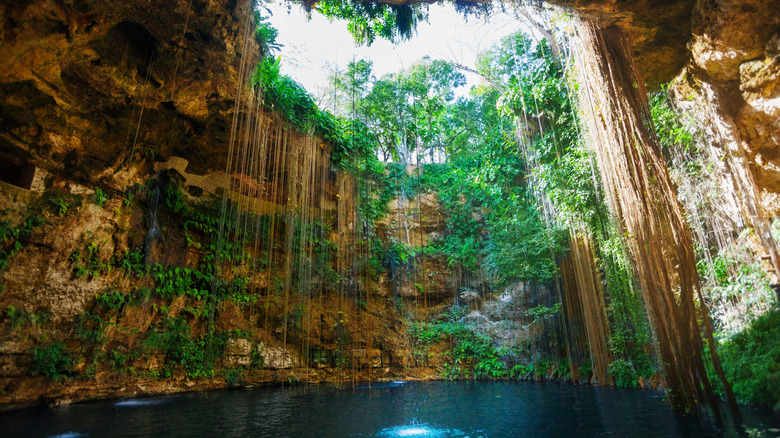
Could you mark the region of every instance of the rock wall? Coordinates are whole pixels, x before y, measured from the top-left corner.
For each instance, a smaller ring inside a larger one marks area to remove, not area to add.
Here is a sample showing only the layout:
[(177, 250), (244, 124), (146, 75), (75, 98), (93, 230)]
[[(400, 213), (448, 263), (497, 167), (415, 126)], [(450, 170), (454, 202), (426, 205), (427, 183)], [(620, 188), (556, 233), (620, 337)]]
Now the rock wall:
[[(229, 133), (238, 66), (245, 45), (239, 41), (243, 31), (250, 22), (246, 20), (249, 2), (232, 0), (183, 0), (167, 2), (151, 10), (148, 1), (132, 0), (118, 3), (87, 0), (68, 2), (37, 0), (26, 2), (5, 1), (0, 4), (0, 151), (4, 161), (12, 156), (20, 165), (29, 164), (73, 180), (124, 189), (137, 173), (150, 172), (149, 163), (175, 155), (188, 157), (192, 172), (224, 168), (223, 148)], [(249, 56), (257, 56), (256, 44), (249, 44)]]
[[(0, 185), (0, 202), (9, 207), (0, 214), (2, 229), (19, 230), (34, 217), (28, 237), (2, 242), (1, 254), (8, 263), (0, 273), (0, 410), (37, 404), (285, 381), (334, 382), (436, 376), (441, 356), (414, 356), (409, 344), (407, 320), (422, 320), (442, 306), (441, 297), (431, 291), (431, 308), (423, 307), (420, 291), (400, 298), (380, 283), (358, 286), (368, 288), (357, 296), (333, 282), (306, 292), (290, 293), (288, 307), (284, 294), (269, 285), (279, 272), (260, 270), (249, 277), (250, 287), (219, 295), (212, 314), (209, 308), (210, 271), (208, 246), (214, 244), (215, 230), (193, 225), (201, 216), (210, 217), (200, 224), (213, 224), (219, 213), (207, 197), (187, 201), (183, 191), (187, 180), (171, 174), (159, 200), (155, 202), (153, 186), (138, 187), (131, 193), (109, 193), (103, 200), (96, 190), (67, 181), (58, 181), (41, 194)], [(149, 265), (145, 268), (143, 249), (152, 222), (150, 209), (154, 209), (162, 240), (150, 246)], [(183, 213), (178, 202), (191, 205), (190, 213)], [(215, 343), (216, 355), (209, 357), (209, 342)], [(171, 204), (170, 193), (180, 193), (179, 201)], [(44, 363), (56, 372), (48, 376)], [(60, 354), (51, 348), (61, 344)]]
[(693, 23), (693, 37), (690, 45), (692, 62), (686, 71), (693, 92), (680, 97), (684, 100), (692, 100), (699, 96), (706, 102), (708, 117), (716, 132), (711, 137), (714, 141), (713, 146), (722, 148), (736, 156), (742, 168), (747, 171), (748, 180), (757, 187), (758, 199), (773, 217), (780, 211), (775, 198), (780, 192), (780, 1), (737, 0), (723, 1), (701, 0), (696, 7)]

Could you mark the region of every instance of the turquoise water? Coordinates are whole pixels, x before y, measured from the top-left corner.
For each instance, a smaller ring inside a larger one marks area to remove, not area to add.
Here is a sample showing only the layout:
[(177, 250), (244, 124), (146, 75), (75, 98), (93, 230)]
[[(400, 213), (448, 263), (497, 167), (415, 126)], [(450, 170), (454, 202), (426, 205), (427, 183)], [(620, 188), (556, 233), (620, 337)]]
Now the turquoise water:
[(327, 386), (268, 387), (246, 390), (220, 391), (80, 404), (54, 409), (33, 409), (0, 415), (0, 436), (17, 437), (385, 437), (695, 437), (721, 436), (780, 436), (779, 419), (770, 413), (745, 410), (743, 425), (719, 425), (708, 417), (680, 417), (673, 415), (661, 393), (572, 386), (565, 384), (543, 384), (508, 382), (390, 382), (338, 389)]

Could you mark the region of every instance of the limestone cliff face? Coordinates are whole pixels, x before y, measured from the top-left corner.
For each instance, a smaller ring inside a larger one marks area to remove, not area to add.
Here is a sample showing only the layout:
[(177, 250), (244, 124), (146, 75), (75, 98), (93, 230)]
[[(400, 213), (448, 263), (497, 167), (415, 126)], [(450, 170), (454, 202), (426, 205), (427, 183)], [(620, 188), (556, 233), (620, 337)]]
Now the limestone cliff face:
[(689, 70), (692, 82), (709, 107), (711, 123), (718, 126), (719, 135), (713, 139), (739, 158), (749, 178), (764, 195), (764, 205), (772, 214), (778, 211), (773, 199), (780, 191), (780, 1), (738, 0), (721, 1), (701, 0), (697, 5), (693, 22), (693, 37), (691, 43), (692, 64)]
[(601, 26), (618, 26), (628, 34), (632, 42), (635, 57), (645, 80), (651, 86), (670, 81), (685, 64), (690, 55), (685, 45), (690, 40), (691, 19), (694, 8), (695, 0), (633, 0), (627, 1), (605, 0), (552, 0), (548, 3), (558, 4), (573, 10), (579, 15), (593, 20)]
[(146, 1), (134, 0), (111, 2), (80, 0), (69, 2), (35, 0), (30, 2), (2, 1), (0, 5), (0, 153), (73, 179), (123, 188), (134, 166), (172, 155), (187, 156), (193, 169), (219, 168), (224, 162), (219, 152), (227, 140), (239, 61), (244, 44), (239, 42), (246, 24), (248, 2), (231, 0), (183, 0), (152, 4)]

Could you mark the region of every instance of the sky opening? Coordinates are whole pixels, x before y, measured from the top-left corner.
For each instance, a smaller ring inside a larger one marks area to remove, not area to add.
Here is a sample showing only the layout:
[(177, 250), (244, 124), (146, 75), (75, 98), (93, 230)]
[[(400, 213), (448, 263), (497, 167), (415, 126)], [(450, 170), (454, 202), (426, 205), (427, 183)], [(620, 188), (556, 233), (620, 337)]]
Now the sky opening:
[[(346, 22), (336, 20), (332, 21), (314, 11), (309, 16), (300, 5), (284, 1), (277, 1), (265, 4), (273, 13), (269, 21), (280, 32), (276, 41), (283, 45), (280, 52), (282, 59), (282, 72), (302, 84), (319, 103), (327, 87), (330, 73), (335, 70), (344, 70), (351, 60), (370, 59), (373, 63), (375, 77), (380, 78), (386, 74), (403, 70), (425, 56), (451, 61), (471, 68), (475, 67), (478, 54), (488, 49), (504, 37), (521, 29), (528, 32), (511, 10), (505, 11), (495, 7), (489, 18), (465, 17), (456, 11), (451, 4), (430, 4), (428, 21), (419, 23), (415, 37), (397, 44), (378, 38), (371, 46), (357, 46), (348, 31)], [(481, 80), (478, 75), (464, 71), (468, 84), (456, 91), (460, 95), (464, 95)]]

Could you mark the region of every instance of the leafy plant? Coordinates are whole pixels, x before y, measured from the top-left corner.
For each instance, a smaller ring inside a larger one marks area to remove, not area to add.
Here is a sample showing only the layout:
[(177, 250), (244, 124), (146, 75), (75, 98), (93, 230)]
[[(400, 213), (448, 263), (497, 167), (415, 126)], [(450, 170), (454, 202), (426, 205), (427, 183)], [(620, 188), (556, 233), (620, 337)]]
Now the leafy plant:
[(146, 346), (165, 352), (166, 367), (181, 367), (188, 378), (209, 378), (214, 376), (215, 362), (224, 352), (227, 339), (227, 333), (216, 333), (211, 331), (197, 338), (193, 339), (190, 326), (182, 318), (164, 318), (162, 322), (156, 325), (146, 340)]
[(560, 313), (562, 307), (562, 303), (555, 303), (554, 305), (549, 307), (544, 305), (539, 305), (533, 308), (529, 309), (525, 312), (526, 316), (532, 317), (535, 321), (546, 318), (553, 315)]
[(32, 373), (35, 375), (41, 375), (56, 380), (67, 376), (71, 374), (72, 359), (68, 353), (64, 344), (57, 342), (54, 342), (34, 347), (32, 351), (33, 361)]
[[(255, 40), (258, 44), (259, 49), (262, 56), (266, 57), (280, 50), (283, 46), (277, 42), (278, 34), (278, 30), (273, 27), (268, 21), (268, 17), (264, 17), (261, 13), (259, 9), (255, 9), (255, 19), (257, 27), (254, 34)], [(266, 9), (266, 13), (270, 13), (270, 11)]]
[(105, 338), (104, 328), (105, 324), (103, 320), (98, 314), (83, 312), (78, 314), (74, 322), (74, 330), (76, 335), (90, 347), (95, 347), (103, 345)]
[[(719, 345), (718, 350), (725, 373), (739, 402), (776, 408), (780, 407), (780, 310), (771, 310), (758, 318), (745, 330), (724, 341)], [(711, 382), (718, 382), (714, 370), (710, 369)], [(716, 388), (722, 393), (722, 388), (719, 383), (715, 383)]]
[(8, 305), (3, 311), (4, 316), (5, 314), (6, 319), (11, 327), (15, 329), (19, 328), (26, 320), (24, 312), (20, 311), (17, 311), (15, 307)]
[(425, 20), (428, 10), (419, 4), (412, 6), (401, 5), (401, 6), (370, 2), (360, 2), (329, 0), (324, 0), (317, 3), (316, 8), (318, 12), (331, 19), (337, 18), (347, 21), (349, 30), (357, 43), (371, 45), (377, 36), (388, 40), (395, 41), (411, 37), (413, 31), (420, 20)]
[(122, 308), (124, 304), (128, 301), (128, 296), (119, 291), (115, 290), (96, 295), (96, 302), (102, 307), (106, 310), (118, 310)]
[(3, 271), (8, 265), (10, 259), (20, 251), (26, 245), (28, 240), (34, 229), (35, 229), (44, 223), (43, 218), (33, 212), (19, 227), (14, 227), (10, 222), (0, 221), (0, 271)]
[(124, 206), (128, 207), (132, 206), (135, 197), (135, 193), (134, 188), (130, 188), (123, 194), (123, 198), (122, 201)]
[(95, 191), (94, 198), (95, 204), (101, 207), (103, 207), (105, 203), (109, 198), (109, 196), (103, 192), (101, 188), (96, 188)]
[(224, 378), (226, 383), (228, 387), (236, 387), (242, 385), (244, 381), (244, 370), (241, 368), (232, 368), (224, 371)]

